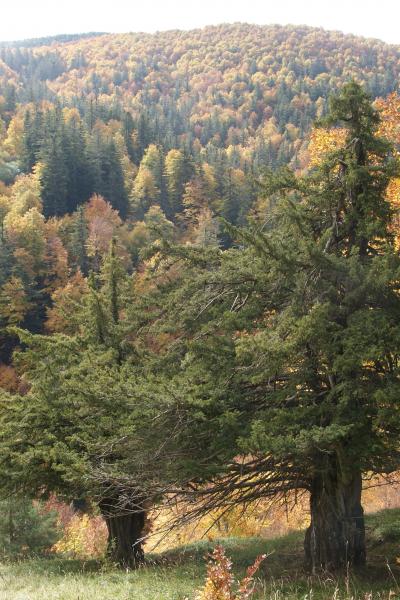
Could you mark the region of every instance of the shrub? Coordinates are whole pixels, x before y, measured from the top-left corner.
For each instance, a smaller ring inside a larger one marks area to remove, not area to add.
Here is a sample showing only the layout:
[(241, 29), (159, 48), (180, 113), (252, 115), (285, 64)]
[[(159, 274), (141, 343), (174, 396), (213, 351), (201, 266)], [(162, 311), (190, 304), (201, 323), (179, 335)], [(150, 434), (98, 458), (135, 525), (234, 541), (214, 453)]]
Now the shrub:
[(60, 532), (57, 526), (57, 513), (43, 510), (42, 504), (25, 498), (13, 498), (0, 502), (0, 556), (4, 559), (11, 559), (44, 554), (50, 550), (54, 543), (58, 540)]
[(81, 515), (78, 514), (73, 516), (64, 529), (63, 537), (53, 547), (53, 551), (57, 553), (63, 554), (68, 557), (81, 559), (98, 558), (104, 556), (107, 544), (107, 531), (105, 523), (100, 516), (91, 517), (87, 514)]

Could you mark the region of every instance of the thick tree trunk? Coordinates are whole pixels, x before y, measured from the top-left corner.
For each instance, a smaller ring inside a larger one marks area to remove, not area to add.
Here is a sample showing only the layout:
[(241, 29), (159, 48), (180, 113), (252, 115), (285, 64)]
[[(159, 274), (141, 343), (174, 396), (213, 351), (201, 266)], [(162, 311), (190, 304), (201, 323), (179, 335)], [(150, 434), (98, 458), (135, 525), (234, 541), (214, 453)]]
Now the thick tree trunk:
[(345, 481), (336, 473), (329, 476), (317, 478), (313, 482), (310, 501), (311, 523), (305, 538), (305, 550), (307, 565), (312, 572), (320, 570), (335, 570), (351, 566), (363, 566), (366, 560), (364, 514), (361, 502), (362, 481), (360, 473), (354, 474)]
[(108, 548), (107, 552), (110, 559), (124, 568), (137, 568), (144, 560), (144, 554), (142, 545), (142, 541), (143, 532), (146, 520), (146, 513), (137, 506), (132, 505), (120, 508), (114, 500), (109, 498), (100, 502), (100, 509), (107, 525), (108, 533)]

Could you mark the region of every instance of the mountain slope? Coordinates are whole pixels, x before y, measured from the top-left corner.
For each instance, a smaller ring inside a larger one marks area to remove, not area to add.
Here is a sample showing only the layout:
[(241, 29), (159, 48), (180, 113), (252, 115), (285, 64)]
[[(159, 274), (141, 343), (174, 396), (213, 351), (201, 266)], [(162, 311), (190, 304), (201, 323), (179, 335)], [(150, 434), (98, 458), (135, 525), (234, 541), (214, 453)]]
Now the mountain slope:
[(31, 48), (16, 47), (0, 49), (0, 82), (3, 89), (16, 86), (16, 100), (23, 103), (44, 99), (82, 108), (90, 102), (94, 103), (104, 118), (120, 118), (121, 107), (130, 112), (137, 122), (142, 117), (148, 124), (147, 142), (162, 143), (167, 148), (187, 145), (196, 149), (211, 144), (218, 147), (240, 146), (253, 149), (263, 141), (271, 144), (272, 162), (285, 163), (299, 152), (304, 136), (314, 118), (323, 112), (326, 97), (345, 81), (355, 78), (364, 83), (374, 97), (384, 96), (398, 88), (400, 69), (400, 47), (349, 35), (301, 26), (263, 26), (236, 24), (215, 26), (193, 31), (171, 31), (154, 34), (107, 34)]

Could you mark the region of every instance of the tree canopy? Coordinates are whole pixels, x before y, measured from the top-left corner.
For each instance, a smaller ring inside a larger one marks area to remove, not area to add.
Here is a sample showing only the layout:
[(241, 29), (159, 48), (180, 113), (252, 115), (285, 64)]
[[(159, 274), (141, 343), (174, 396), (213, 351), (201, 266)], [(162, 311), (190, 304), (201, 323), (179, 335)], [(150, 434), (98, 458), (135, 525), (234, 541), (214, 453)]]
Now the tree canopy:
[[(133, 229), (127, 228), (116, 211), (99, 196), (57, 225), (40, 220), (34, 175), (30, 175), (33, 208), (12, 218), (36, 218), (46, 236), (26, 238), (26, 243), (45, 250), (48, 227), (71, 246), (76, 282), (72, 289), (65, 278), (53, 293), (48, 323), (51, 335), (37, 335), (12, 327), (6, 331), (24, 344), (18, 355), (19, 393), (2, 394), (0, 451), (4, 467), (1, 484), (3, 488), (19, 486), (33, 494), (89, 495), (97, 501), (109, 527), (110, 549), (121, 564), (133, 565), (142, 559), (141, 538), (148, 506), (172, 495), (187, 499), (187, 517), (264, 498), (285, 499), (290, 491), (309, 492), (311, 524), (305, 539), (306, 559), (313, 570), (365, 564), (365, 551), (361, 483), (363, 473), (389, 473), (399, 468), (398, 370), (400, 303), (398, 284), (400, 263), (395, 232), (395, 206), (386, 192), (398, 175), (397, 154), (386, 138), (379, 137), (380, 117), (370, 98), (354, 81), (333, 97), (321, 126), (344, 132), (340, 141), (304, 174), (297, 174), (287, 168), (266, 174), (260, 187), (269, 209), (262, 220), (256, 214), (249, 228), (222, 222), (229, 244), (218, 243), (218, 200), (212, 213), (209, 195), (219, 186), (212, 173), (194, 167), (191, 184), (184, 184), (185, 154), (169, 153), (164, 173), (156, 145), (145, 154), (143, 168), (153, 180), (153, 193), (161, 192), (160, 178), (165, 175), (170, 194), (183, 189), (182, 220), (168, 221), (161, 208), (146, 211)], [(8, 326), (24, 324), (28, 298), (14, 293), (14, 308)], [(142, 239), (134, 273), (129, 250)], [(186, 214), (191, 227), (183, 225)]]

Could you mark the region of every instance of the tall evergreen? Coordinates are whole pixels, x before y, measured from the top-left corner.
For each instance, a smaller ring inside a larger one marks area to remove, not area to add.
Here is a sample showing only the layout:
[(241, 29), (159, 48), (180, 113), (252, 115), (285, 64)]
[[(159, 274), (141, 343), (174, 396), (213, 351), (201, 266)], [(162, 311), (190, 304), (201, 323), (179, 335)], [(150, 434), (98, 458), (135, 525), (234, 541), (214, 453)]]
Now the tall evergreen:
[(85, 135), (83, 128), (82, 123), (73, 119), (70, 123), (66, 124), (63, 145), (67, 175), (67, 206), (68, 212), (73, 212), (79, 206), (88, 200), (92, 194), (92, 175), (90, 169), (90, 165), (87, 154)]
[(43, 165), (40, 175), (41, 185), (41, 194), (43, 206), (43, 213), (45, 217), (60, 216), (64, 215), (68, 210), (68, 172), (66, 164), (63, 143), (63, 139), (59, 131), (56, 131), (47, 138), (46, 143), (41, 152), (41, 158)]
[(89, 261), (87, 253), (87, 240), (88, 236), (87, 225), (82, 206), (80, 206), (74, 215), (74, 218), (70, 235), (71, 245), (69, 249), (70, 257), (73, 267), (79, 268), (84, 276), (87, 276), (89, 271)]
[(123, 132), (124, 140), (128, 154), (128, 155), (132, 162), (138, 163), (140, 159), (139, 160), (138, 150), (135, 146), (133, 137), (135, 133), (135, 128), (134, 121), (130, 112), (125, 112), (123, 116)]
[[(325, 124), (347, 128), (345, 147), (331, 153), (315, 170), (301, 178), (286, 170), (266, 180), (266, 193), (280, 200), (274, 215), (261, 232), (229, 228), (230, 234), (238, 239), (240, 247), (222, 253), (218, 249), (192, 250), (185, 248), (173, 250), (172, 260), (185, 259), (172, 292), (170, 281), (164, 303), (177, 340), (157, 365), (156, 374), (162, 394), (178, 399), (181, 413), (189, 415), (176, 442), (182, 459), (175, 463), (175, 477), (189, 485), (190, 498), (195, 498), (193, 486), (198, 486), (198, 511), (264, 498), (284, 499), (291, 490), (309, 491), (311, 523), (305, 539), (306, 560), (312, 570), (364, 565), (366, 558), (364, 522), (361, 494), (363, 474), (392, 472), (399, 468), (398, 447), (400, 424), (398, 416), (400, 332), (399, 256), (394, 243), (392, 223), (393, 212), (385, 197), (387, 184), (399, 171), (388, 144), (376, 135), (379, 117), (370, 100), (356, 83), (350, 83), (331, 101), (329, 117)], [(168, 388), (163, 387), (162, 372), (168, 380)], [(195, 448), (189, 441), (196, 438)]]
[(24, 130), (22, 144), (22, 155), (20, 159), (22, 169), (26, 172), (30, 172), (38, 159), (42, 144), (44, 132), (44, 124), (42, 112), (36, 107), (33, 113), (30, 110), (26, 111), (24, 118)]
[[(144, 503), (147, 478), (152, 479), (153, 475), (138, 464), (132, 469), (134, 446), (142, 450), (147, 444), (138, 430), (148, 431), (155, 413), (143, 405), (135, 383), (141, 364), (131, 360), (134, 353), (131, 341), (121, 345), (121, 333), (127, 325), (120, 322), (120, 311), (124, 310), (127, 299), (123, 292), (129, 288), (113, 242), (99, 277), (91, 276), (89, 280), (89, 290), (76, 314), (79, 324), (79, 333), (72, 335), (34, 336), (22, 331), (17, 332), (27, 350), (18, 357), (31, 384), (27, 395), (16, 395), (12, 398), (0, 390), (1, 404), (0, 453), (2, 457), (1, 488), (12, 494), (17, 485), (34, 498), (54, 492), (69, 500), (78, 497), (90, 497), (98, 506), (105, 520), (109, 535), (108, 553), (112, 561), (126, 568), (138, 566), (143, 559), (142, 539), (147, 507)], [(132, 485), (136, 480), (135, 491), (122, 485), (122, 480), (126, 475)]]
[(120, 156), (115, 144), (112, 140), (104, 139), (98, 131), (92, 133), (88, 148), (88, 159), (90, 167), (91, 179), (91, 184), (93, 192), (102, 195), (115, 209), (119, 211), (121, 218), (126, 218), (129, 206)]
[(101, 189), (95, 191), (104, 196), (119, 213), (122, 219), (126, 218), (128, 211), (128, 200), (120, 157), (113, 141), (105, 145), (102, 151), (102, 174)]

